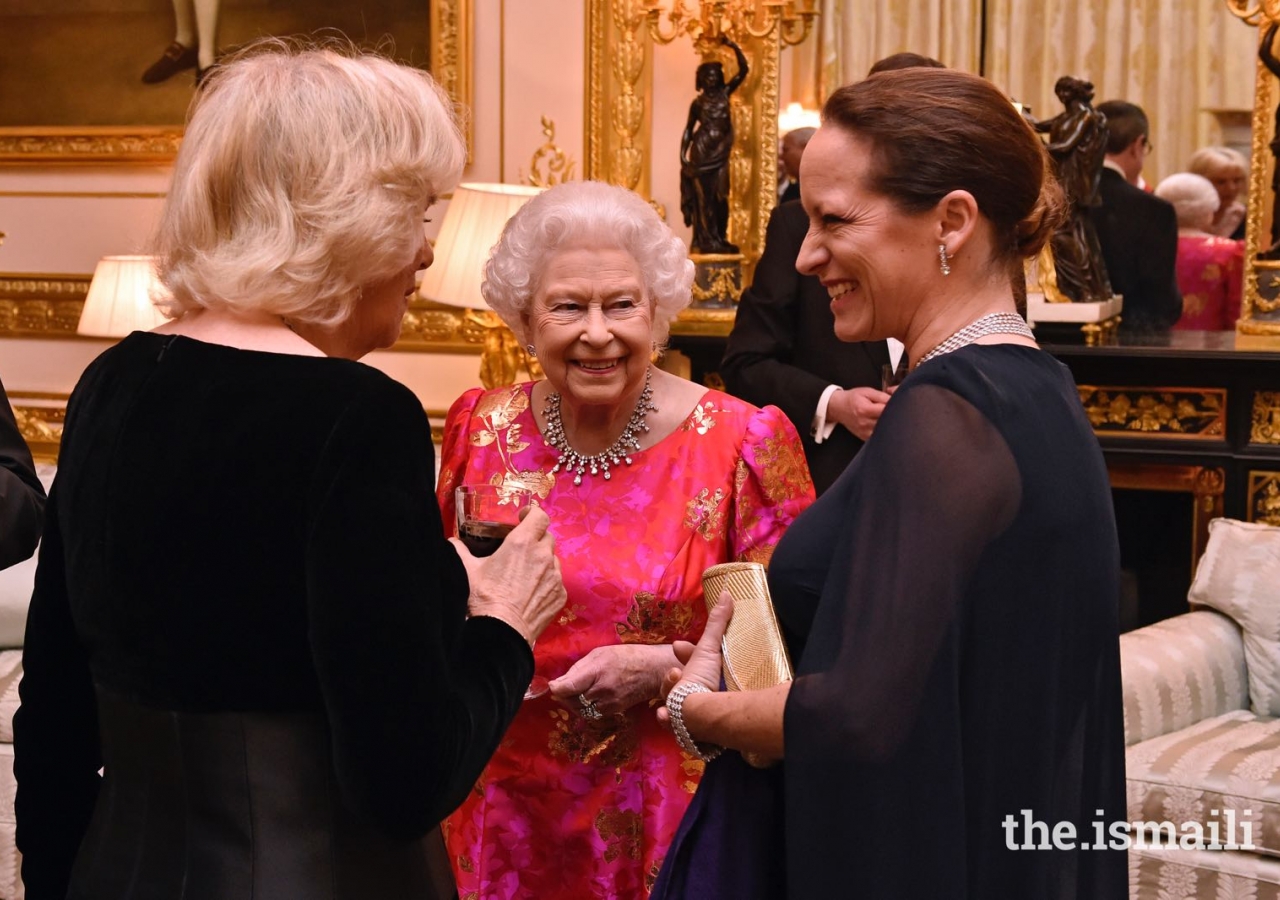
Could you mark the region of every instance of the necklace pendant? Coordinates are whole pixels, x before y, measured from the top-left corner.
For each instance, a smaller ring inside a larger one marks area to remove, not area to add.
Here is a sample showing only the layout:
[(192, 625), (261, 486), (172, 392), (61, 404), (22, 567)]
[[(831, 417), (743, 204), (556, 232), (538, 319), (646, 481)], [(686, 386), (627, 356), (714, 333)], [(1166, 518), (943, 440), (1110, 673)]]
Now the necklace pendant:
[(630, 466), (632, 463), (632, 459), (629, 455), (624, 457), (625, 463), (626, 465)]
[(590, 474), (594, 476), (594, 475), (598, 474), (599, 471), (597, 466), (593, 464), (590, 469)]
[(580, 486), (582, 483), (582, 477), (580, 473), (574, 476), (573, 482), (575, 486)]
[(611, 480), (611, 475), (610, 471), (606, 469), (603, 474), (603, 477), (606, 481)]

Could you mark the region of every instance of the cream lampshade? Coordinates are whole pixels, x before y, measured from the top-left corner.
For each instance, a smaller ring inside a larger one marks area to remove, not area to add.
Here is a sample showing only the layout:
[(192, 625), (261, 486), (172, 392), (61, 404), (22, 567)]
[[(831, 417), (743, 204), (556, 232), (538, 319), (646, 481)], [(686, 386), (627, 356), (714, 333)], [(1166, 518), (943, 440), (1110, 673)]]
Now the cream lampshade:
[(153, 256), (108, 256), (99, 261), (85, 299), (77, 330), (78, 334), (97, 337), (122, 337), (134, 331), (148, 331), (169, 320), (156, 307), (152, 299), (166, 296), (165, 290), (156, 277)]
[(424, 273), (418, 292), (419, 297), (448, 305), (473, 309), (487, 309), (480, 292), (484, 266), (508, 219), (530, 198), (542, 192), (542, 188), (518, 185), (469, 183), (460, 185), (453, 193), (434, 247), (435, 263)]

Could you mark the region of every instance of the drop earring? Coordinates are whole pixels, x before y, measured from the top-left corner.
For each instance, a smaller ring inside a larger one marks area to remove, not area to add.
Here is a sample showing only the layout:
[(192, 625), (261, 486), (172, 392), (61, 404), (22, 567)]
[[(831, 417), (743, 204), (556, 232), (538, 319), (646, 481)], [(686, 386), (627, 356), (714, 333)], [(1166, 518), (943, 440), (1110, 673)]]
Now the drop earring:
[(945, 243), (938, 244), (940, 271), (944, 277), (950, 275), (951, 269)]
[(537, 354), (535, 346), (530, 343), (526, 345), (525, 349), (528, 355), (532, 358), (536, 358)]

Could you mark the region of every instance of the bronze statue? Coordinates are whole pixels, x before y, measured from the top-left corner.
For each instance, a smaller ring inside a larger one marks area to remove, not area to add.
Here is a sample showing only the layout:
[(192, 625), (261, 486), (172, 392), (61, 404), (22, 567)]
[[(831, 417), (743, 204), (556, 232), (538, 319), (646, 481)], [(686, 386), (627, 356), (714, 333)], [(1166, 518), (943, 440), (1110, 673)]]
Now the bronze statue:
[(695, 82), (699, 92), (690, 107), (688, 121), (682, 136), (680, 152), (681, 172), (681, 209), (685, 223), (693, 229), (692, 249), (693, 253), (738, 253), (738, 248), (727, 240), (729, 209), (729, 162), (734, 136), (729, 96), (742, 84), (748, 73), (747, 61), (739, 46), (723, 35), (719, 42), (733, 49), (739, 70), (729, 82), (725, 81), (721, 62), (707, 62), (698, 66)]
[(1089, 210), (1099, 204), (1098, 187), (1106, 152), (1107, 136), (1106, 116), (1092, 108), (1093, 86), (1090, 82), (1064, 75), (1055, 85), (1055, 92), (1066, 110), (1051, 119), (1036, 123), (1035, 130), (1049, 134), (1047, 149), (1053, 161), (1056, 176), (1067, 198), (1069, 215), (1051, 239), (1059, 290), (1075, 302), (1098, 302), (1110, 299), (1112, 292), (1100, 246)]
[[(1270, 231), (1271, 242), (1268, 249), (1257, 252), (1257, 258), (1261, 260), (1280, 260), (1280, 101), (1276, 107), (1272, 138), (1268, 146), (1274, 159), (1271, 187), (1273, 207)], [(1278, 27), (1277, 23), (1273, 21), (1268, 25), (1259, 48), (1259, 58), (1273, 75), (1280, 79), (1280, 62), (1274, 54), (1273, 46)]]

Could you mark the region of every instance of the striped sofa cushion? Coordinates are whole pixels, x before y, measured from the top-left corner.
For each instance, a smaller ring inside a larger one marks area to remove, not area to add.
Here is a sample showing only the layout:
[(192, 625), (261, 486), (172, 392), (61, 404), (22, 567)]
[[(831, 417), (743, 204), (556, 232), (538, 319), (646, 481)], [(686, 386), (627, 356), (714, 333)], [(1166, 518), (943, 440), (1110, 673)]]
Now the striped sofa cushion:
[(1241, 631), (1232, 619), (1211, 610), (1202, 610), (1168, 619), (1126, 634), (1120, 637), (1126, 746), (1182, 729), (1202, 720), (1248, 707), (1247, 677)]
[(0, 742), (11, 744), (13, 740), (13, 717), (19, 704), (18, 686), (22, 676), (22, 649), (0, 651)]
[[(1211, 823), (1216, 823), (1221, 841), (1233, 840), (1242, 843), (1251, 838), (1256, 853), (1280, 857), (1280, 720), (1258, 717), (1243, 709), (1205, 720), (1189, 727), (1133, 745), (1126, 752), (1129, 821), (1186, 823), (1199, 822), (1208, 841), (1212, 838)], [(1251, 822), (1251, 834), (1241, 827)], [(1227, 825), (1234, 820), (1234, 835)]]
[(1130, 900), (1276, 900), (1280, 900), (1280, 860), (1239, 852), (1168, 849), (1132, 850), (1129, 854), (1130, 880)]
[(1243, 630), (1251, 709), (1260, 715), (1280, 716), (1280, 527), (1220, 518), (1209, 523), (1210, 537), (1188, 596), (1189, 602), (1211, 607), (1229, 615)]

